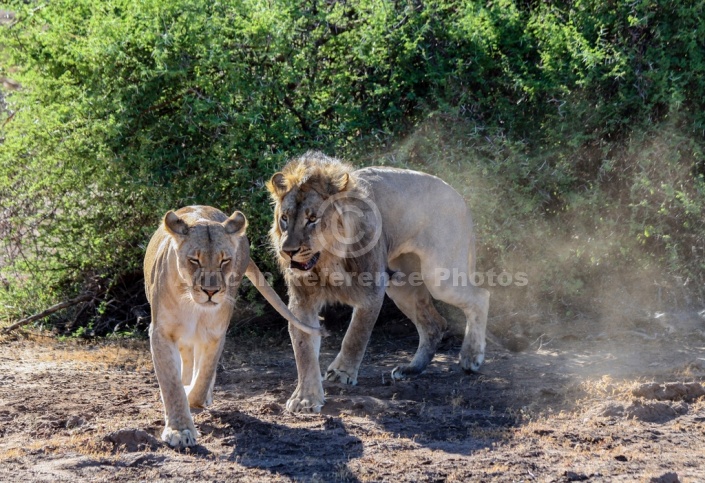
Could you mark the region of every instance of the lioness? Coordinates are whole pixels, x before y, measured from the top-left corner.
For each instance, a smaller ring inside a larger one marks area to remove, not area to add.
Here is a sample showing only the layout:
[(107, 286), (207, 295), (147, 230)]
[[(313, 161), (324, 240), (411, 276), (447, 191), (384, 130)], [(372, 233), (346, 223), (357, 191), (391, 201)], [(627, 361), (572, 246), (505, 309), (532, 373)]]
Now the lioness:
[[(463, 198), (451, 187), (437, 177), (415, 171), (382, 167), (365, 168), (355, 171), (348, 165), (317, 152), (310, 152), (291, 161), (267, 183), (275, 205), (275, 214), (270, 236), (287, 283), (290, 297), (289, 308), (300, 321), (318, 327), (318, 313), (325, 304), (338, 302), (353, 306), (354, 312), (340, 351), (325, 373), (326, 380), (356, 385), (360, 363), (386, 293), (415, 324), (419, 335), (419, 345), (411, 363), (393, 368), (392, 377), (398, 379), (422, 372), (432, 359), (448, 323), (434, 308), (432, 297), (461, 308), (467, 321), (459, 363), (465, 371), (477, 371), (484, 360), (486, 323), (489, 304), (489, 291), (470, 284), (475, 270), (475, 252), (472, 220)], [(285, 407), (291, 412), (319, 412), (325, 401), (319, 362), (320, 337), (289, 326), (298, 372), (298, 385)]]
[(144, 264), (145, 287), (147, 298), (151, 305), (150, 342), (154, 366), (164, 405), (166, 425), (160, 437), (171, 446), (186, 447), (195, 445), (197, 434), (189, 407), (202, 407), (211, 403), (217, 364), (223, 348), (226, 333), (233, 310), (236, 293), (243, 275), (247, 276), (274, 308), (299, 330), (310, 335), (320, 335), (320, 329), (304, 326), (292, 315), (249, 257), (249, 243), (245, 234), (247, 223), (245, 216), (238, 210), (229, 218), (219, 210), (206, 206), (188, 206), (175, 212), (169, 211), (148, 244)]

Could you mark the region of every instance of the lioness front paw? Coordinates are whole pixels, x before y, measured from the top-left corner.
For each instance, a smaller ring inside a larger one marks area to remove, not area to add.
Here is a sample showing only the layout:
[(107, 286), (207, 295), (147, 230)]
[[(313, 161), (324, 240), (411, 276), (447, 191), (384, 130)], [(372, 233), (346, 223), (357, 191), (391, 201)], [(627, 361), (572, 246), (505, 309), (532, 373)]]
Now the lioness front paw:
[(344, 384), (351, 385), (357, 385), (357, 379), (346, 372), (342, 370), (336, 369), (329, 369), (326, 373), (325, 378), (326, 380), (334, 382), (338, 381)]
[(162, 440), (172, 447), (177, 448), (183, 448), (195, 446), (196, 442), (197, 432), (187, 429), (179, 430), (166, 427), (161, 436)]
[(474, 356), (461, 355), (460, 360), (460, 364), (462, 369), (467, 373), (474, 373), (478, 372), (480, 368), (484, 361), (484, 351)]

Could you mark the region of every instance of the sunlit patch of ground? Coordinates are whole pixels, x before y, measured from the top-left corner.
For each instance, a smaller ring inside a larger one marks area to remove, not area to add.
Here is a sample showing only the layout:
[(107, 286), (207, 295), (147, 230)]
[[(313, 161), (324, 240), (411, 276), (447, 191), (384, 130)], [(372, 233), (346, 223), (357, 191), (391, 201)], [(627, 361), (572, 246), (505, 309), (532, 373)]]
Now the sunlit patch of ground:
[[(19, 335), (0, 338), (0, 481), (102, 480), (120, 481), (180, 479), (191, 481), (217, 480), (258, 481), (542, 481), (666, 481), (675, 473), (681, 481), (705, 481), (701, 460), (705, 449), (704, 342), (690, 332), (646, 339), (625, 334), (612, 337), (550, 333), (543, 327), (544, 340), (517, 353), (492, 343), (480, 375), (467, 375), (457, 368), (458, 338), (449, 338), (425, 373), (414, 379), (394, 383), (388, 376), (394, 366), (412, 356), (417, 341), (411, 332), (392, 337), (377, 329), (362, 365), (358, 387), (324, 383), (328, 402), (321, 415), (291, 415), (283, 407), (296, 382), (296, 368), (288, 340), (269, 336), (229, 339), (219, 370), (213, 406), (193, 416), (202, 435), (195, 450), (176, 452), (158, 441), (164, 421), (158, 386), (153, 373), (147, 341), (113, 341), (90, 344)], [(324, 368), (335, 355), (342, 339), (341, 332), (323, 341), (321, 360)]]

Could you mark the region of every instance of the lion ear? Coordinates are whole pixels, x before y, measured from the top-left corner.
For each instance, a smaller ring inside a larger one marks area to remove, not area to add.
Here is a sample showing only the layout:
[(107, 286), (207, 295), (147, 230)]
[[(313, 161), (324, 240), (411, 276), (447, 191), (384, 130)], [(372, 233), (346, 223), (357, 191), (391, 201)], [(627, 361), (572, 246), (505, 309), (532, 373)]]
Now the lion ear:
[(345, 172), (347, 173), (344, 173), (339, 177), (335, 180), (332, 181), (332, 184), (335, 189), (339, 192), (345, 191), (348, 186), (350, 179), (349, 173)]
[(170, 210), (171, 211), (167, 212), (164, 218), (164, 224), (168, 232), (173, 235), (184, 236), (188, 235), (189, 228), (185, 221), (178, 216), (175, 212)]
[(230, 235), (235, 235), (240, 236), (244, 235), (248, 224), (245, 215), (239, 211), (235, 211), (227, 220), (222, 223), (226, 233)]
[(323, 196), (325, 197), (332, 196), (351, 188), (352, 184), (350, 178), (349, 173), (344, 173), (336, 177), (331, 177), (331, 178), (321, 175), (312, 176), (306, 184), (301, 188), (304, 190), (313, 189)]
[(288, 188), (286, 180), (282, 172), (276, 172), (272, 177), (266, 185), (268, 189), (272, 194), (277, 196), (281, 198), (286, 194)]

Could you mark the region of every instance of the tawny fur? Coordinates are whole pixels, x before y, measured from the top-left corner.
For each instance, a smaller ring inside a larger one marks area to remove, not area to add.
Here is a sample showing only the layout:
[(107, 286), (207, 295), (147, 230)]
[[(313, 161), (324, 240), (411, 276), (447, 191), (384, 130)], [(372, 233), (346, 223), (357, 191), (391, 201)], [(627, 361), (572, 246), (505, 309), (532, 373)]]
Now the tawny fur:
[[(326, 372), (326, 379), (356, 385), (360, 363), (386, 292), (415, 324), (419, 333), (419, 348), (410, 364), (396, 367), (392, 372), (393, 378), (401, 378), (422, 372), (431, 360), (447, 325), (431, 302), (435, 298), (460, 307), (467, 317), (466, 332), (460, 358), (462, 369), (473, 371), (478, 369), (484, 358), (486, 320), (490, 296), (486, 290), (470, 285), (454, 286), (453, 280), (445, 280), (442, 270), (457, 269), (471, 276), (476, 268), (472, 220), (463, 199), (453, 188), (434, 176), (414, 171), (380, 167), (355, 170), (349, 165), (315, 151), (289, 162), (267, 185), (275, 204), (273, 225), (269, 235), (288, 285), (291, 312), (305, 324), (318, 324), (318, 313), (324, 305), (338, 302), (354, 306), (353, 317), (338, 355)], [(298, 370), (298, 386), (286, 405), (290, 411), (319, 411), (324, 403), (323, 389), (318, 358), (320, 339), (290, 328)], [(420, 278), (418, 284), (388, 285), (376, 282), (387, 272), (416, 273)], [(360, 273), (369, 273), (374, 280), (371, 285), (360, 279)], [(348, 280), (338, 287), (333, 282)]]
[(230, 218), (215, 208), (204, 206), (190, 206), (167, 214), (148, 245), (144, 262), (145, 288), (151, 307), (150, 342), (153, 360), (165, 411), (165, 427), (161, 438), (173, 447), (188, 447), (196, 444), (197, 433), (189, 407), (203, 407), (211, 403), (217, 364), (223, 348), (226, 332), (233, 312), (237, 291), (243, 276), (247, 276), (274, 307), (293, 325), (308, 333), (320, 335), (320, 329), (305, 326), (296, 319), (266, 281), (249, 256), (249, 243), (245, 234), (247, 223), (243, 214), (236, 211)]

